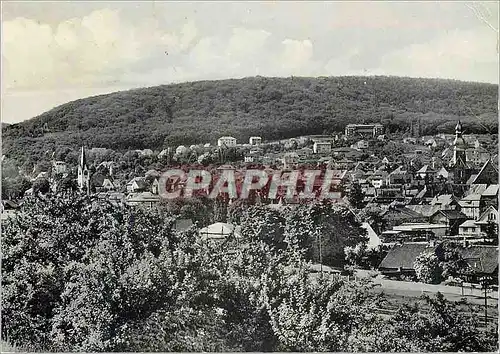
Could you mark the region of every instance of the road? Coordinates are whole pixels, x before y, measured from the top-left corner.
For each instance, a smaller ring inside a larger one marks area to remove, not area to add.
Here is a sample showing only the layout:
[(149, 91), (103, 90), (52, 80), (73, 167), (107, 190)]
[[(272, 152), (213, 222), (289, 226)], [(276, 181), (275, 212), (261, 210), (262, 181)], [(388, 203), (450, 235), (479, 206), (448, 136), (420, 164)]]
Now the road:
[[(384, 279), (380, 276), (373, 277), (373, 272), (361, 270), (356, 270), (356, 278), (363, 278), (370, 277), (374, 283), (378, 285), (383, 292), (387, 294), (397, 295), (411, 297), (418, 297), (423, 294), (434, 294), (440, 291), (448, 300), (457, 301), (465, 297), (469, 303), (480, 305), (484, 305), (484, 291), (480, 289), (463, 288), (455, 286), (440, 285), (436, 285), (414, 282), (409, 282)], [(498, 292), (489, 290), (487, 293), (488, 306), (492, 306), (497, 307), (498, 299)]]

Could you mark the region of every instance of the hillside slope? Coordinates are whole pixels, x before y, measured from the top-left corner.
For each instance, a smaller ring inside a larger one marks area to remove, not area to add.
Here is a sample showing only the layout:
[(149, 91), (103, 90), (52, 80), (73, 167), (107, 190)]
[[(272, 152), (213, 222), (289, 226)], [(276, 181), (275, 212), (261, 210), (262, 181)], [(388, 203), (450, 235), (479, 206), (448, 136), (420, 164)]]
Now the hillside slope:
[(357, 122), (383, 122), (389, 130), (406, 129), (412, 119), (421, 118), (423, 133), (442, 131), (452, 132), (457, 119), (461, 118), (467, 131), (497, 130), (497, 86), (491, 84), (471, 83), (449, 80), (388, 77), (363, 77), (271, 78), (255, 77), (250, 78), (214, 81), (204, 81), (160, 86), (133, 90), (86, 98), (63, 104), (28, 121), (3, 127), (3, 148), (6, 155), (30, 154), (34, 156), (56, 145), (74, 147), (81, 145), (119, 149), (140, 148), (158, 149), (168, 145), (214, 142), (221, 135), (232, 135), (241, 141), (257, 134), (267, 140), (301, 135), (342, 131), (346, 124)]

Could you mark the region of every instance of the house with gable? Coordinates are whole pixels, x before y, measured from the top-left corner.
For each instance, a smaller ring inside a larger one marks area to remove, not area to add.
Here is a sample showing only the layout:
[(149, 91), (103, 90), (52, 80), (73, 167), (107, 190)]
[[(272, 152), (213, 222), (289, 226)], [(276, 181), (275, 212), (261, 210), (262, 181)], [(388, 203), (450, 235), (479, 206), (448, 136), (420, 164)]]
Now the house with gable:
[(486, 235), (487, 233), (487, 227), (492, 223), (496, 225), (498, 231), (499, 214), (497, 209), (494, 206), (490, 205), (484, 211), (479, 217), (475, 224), (479, 227), (479, 231), (482, 235)]
[(457, 199), (451, 194), (441, 194), (443, 195), (438, 195), (434, 197), (430, 203), (430, 205), (434, 205), (439, 206), (441, 210), (455, 210), (460, 208), (460, 205)]
[(411, 276), (415, 275), (414, 263), (418, 256), (424, 252), (433, 253), (436, 251), (437, 246), (427, 243), (407, 242), (409, 243), (395, 244), (393, 248), (390, 249), (386, 256), (379, 265), (378, 269), (384, 276), (404, 276), (406, 275)]
[(136, 177), (129, 181), (126, 185), (127, 192), (131, 193), (142, 192), (147, 190), (148, 188), (148, 184), (146, 181), (145, 177)]
[(494, 184), (498, 184), (499, 178), (498, 170), (490, 158), (487, 162), (485, 162), (481, 169), (477, 174), (473, 175), (471, 179), (470, 184), (488, 184), (486, 185)]
[(461, 212), (456, 210), (438, 210), (429, 218), (429, 222), (433, 224), (444, 224), (447, 226), (446, 235), (457, 235), (459, 232), (459, 226), (467, 220), (467, 216)]

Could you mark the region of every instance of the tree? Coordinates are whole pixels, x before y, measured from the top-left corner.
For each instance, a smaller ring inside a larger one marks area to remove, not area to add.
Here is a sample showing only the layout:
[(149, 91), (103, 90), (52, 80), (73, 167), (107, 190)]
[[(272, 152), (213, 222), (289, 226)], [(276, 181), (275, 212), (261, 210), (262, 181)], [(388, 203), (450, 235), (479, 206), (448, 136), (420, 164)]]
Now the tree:
[[(415, 308), (403, 306), (394, 317), (392, 321), (395, 330), (394, 335), (401, 338), (411, 339), (419, 347), (419, 351), (432, 352), (460, 352), (487, 351), (493, 349), (485, 338), (480, 334), (477, 318), (469, 314), (465, 313), (460, 309), (461, 303), (454, 303), (447, 301), (441, 293), (437, 293), (433, 298), (426, 295), (422, 296), (423, 304)], [(420, 307), (425, 307), (427, 311), (422, 312)], [(495, 343), (495, 347), (499, 344)]]
[(272, 247), (272, 248), (281, 249), (285, 247), (284, 237), (285, 219), (279, 211), (271, 209), (265, 206), (250, 206), (244, 215), (241, 220), (241, 232), (243, 236), (251, 241), (261, 241)]
[(345, 263), (344, 247), (349, 246), (353, 246), (361, 242), (366, 242), (366, 230), (362, 228), (355, 216), (347, 207), (334, 204), (328, 201), (319, 201), (314, 203), (300, 205), (285, 209), (283, 212), (286, 218), (285, 233), (285, 241), (290, 245), (302, 252), (305, 258), (316, 263), (322, 262), (326, 265), (343, 267)]
[(250, 206), (250, 203), (246, 200), (241, 199), (237, 199), (228, 205), (227, 212), (227, 220), (229, 223), (236, 224), (240, 224), (247, 210)]
[(364, 203), (363, 202), (364, 198), (364, 194), (359, 183), (353, 183), (350, 190), (348, 197), (349, 202), (354, 208), (359, 209), (363, 208)]
[[(3, 225), (2, 258), (2, 335), (20, 346), (41, 350), (72, 351), (122, 351), (132, 348), (146, 348), (150, 345), (161, 351), (169, 349), (177, 351), (194, 350), (224, 350), (208, 339), (198, 342), (199, 346), (193, 346), (182, 337), (188, 334), (193, 338), (200, 338), (196, 335), (205, 320), (215, 316), (215, 308), (211, 307), (215, 292), (210, 257), (196, 241), (197, 233), (178, 233), (174, 231), (174, 219), (155, 212), (102, 202), (84, 195), (70, 195), (66, 197), (31, 198), (26, 200), (15, 220), (9, 220)], [(156, 342), (149, 342), (138, 334), (154, 323), (157, 327)], [(180, 332), (173, 324), (189, 319), (197, 319)], [(165, 347), (161, 347), (162, 340), (167, 340)], [(215, 332), (206, 338), (217, 337)], [(210, 326), (204, 327), (207, 332)]]
[(24, 195), (25, 191), (31, 188), (31, 182), (27, 179), (23, 177), (19, 176), (12, 178), (4, 178), (2, 175), (2, 199), (15, 199), (20, 198)]
[(485, 227), (485, 241), (492, 244), (497, 245), (498, 245), (498, 226), (497, 222), (489, 220)]
[(437, 293), (433, 298), (423, 295), (420, 302), (412, 306), (408, 305), (401, 306), (394, 315), (385, 321), (380, 318), (374, 317), (367, 320), (364, 326), (357, 328), (349, 338), (349, 351), (364, 352), (469, 352), (496, 351), (498, 347), (497, 333), (489, 332), (484, 333), (479, 329), (477, 317), (463, 311), (461, 307), (467, 304), (447, 301), (441, 293)]
[(431, 252), (422, 252), (416, 259), (414, 263), (415, 272), (418, 280), (425, 283), (433, 284), (437, 284), (441, 283), (443, 279), (442, 276), (443, 270), (442, 265), (438, 257), (435, 253)]
[(271, 319), (272, 327), (279, 341), (278, 351), (327, 351), (331, 352), (344, 351), (348, 348), (348, 339), (351, 333), (359, 326), (363, 326), (370, 312), (370, 308), (376, 306), (376, 302), (370, 292), (368, 284), (347, 282), (337, 279), (321, 278), (317, 280), (312, 280), (305, 265), (299, 263), (296, 268), (284, 267), (277, 268), (276, 282), (265, 288), (266, 303)]
[(45, 178), (39, 178), (34, 181), (32, 186), (34, 195), (35, 194), (39, 194), (37, 193), (45, 194), (49, 192), (50, 190), (50, 185), (49, 181)]

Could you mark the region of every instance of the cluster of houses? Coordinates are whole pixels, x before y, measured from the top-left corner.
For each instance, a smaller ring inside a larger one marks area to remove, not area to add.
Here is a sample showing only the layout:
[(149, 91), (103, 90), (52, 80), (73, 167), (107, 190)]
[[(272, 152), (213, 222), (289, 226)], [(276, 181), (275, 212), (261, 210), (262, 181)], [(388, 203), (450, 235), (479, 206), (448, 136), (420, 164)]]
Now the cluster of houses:
[[(384, 132), (384, 127), (379, 124), (348, 124), (343, 134), (307, 136), (265, 143), (261, 137), (253, 136), (244, 144), (238, 144), (236, 138), (229, 136), (220, 137), (213, 148), (209, 143), (196, 146), (177, 146), (174, 154), (181, 155), (191, 151), (202, 151), (198, 159), (211, 151), (222, 151), (229, 148), (239, 148), (243, 151), (242, 160), (231, 166), (241, 171), (250, 166), (261, 165), (274, 170), (290, 171), (305, 166), (320, 166), (334, 171), (335, 184), (343, 187), (345, 201), (354, 184), (361, 186), (364, 208), (376, 210), (375, 216), (365, 222), (374, 244), (398, 245), (398, 250), (412, 244), (446, 240), (465, 241), (471, 244), (483, 243), (493, 232), (492, 225), (498, 224), (498, 168), (496, 163), (497, 155), (491, 155), (484, 147), (487, 137), (464, 135), (462, 125), (458, 122), (455, 133), (420, 137), (401, 137), (400, 143), (412, 145), (412, 152), (387, 156), (381, 156), (371, 149), (373, 144), (391, 139)], [(77, 185), (80, 190), (96, 194), (103, 199), (125, 202), (131, 205), (153, 207), (160, 202), (159, 189), (160, 170), (143, 171), (128, 180), (121, 180), (114, 177), (115, 162), (110, 161), (102, 162), (91, 175), (85, 151), (82, 147), (78, 164)], [(69, 169), (65, 162), (53, 161), (52, 174), (66, 176)], [(136, 151), (142, 156), (163, 156), (172, 152), (169, 148), (157, 154), (149, 149)], [(273, 200), (271, 204), (294, 204), (296, 199)], [(360, 138), (348, 147), (337, 143), (343, 139), (352, 141)], [(47, 172), (41, 172), (36, 178), (46, 177)], [(57, 190), (57, 183), (52, 183), (53, 190)], [(235, 226), (226, 226), (221, 229), (231, 229)], [(273, 149), (273, 145), (284, 148)]]

